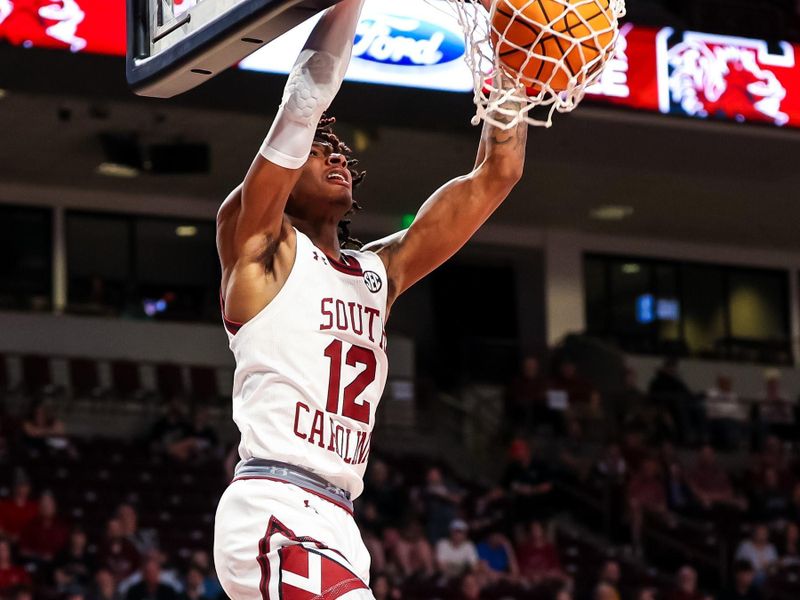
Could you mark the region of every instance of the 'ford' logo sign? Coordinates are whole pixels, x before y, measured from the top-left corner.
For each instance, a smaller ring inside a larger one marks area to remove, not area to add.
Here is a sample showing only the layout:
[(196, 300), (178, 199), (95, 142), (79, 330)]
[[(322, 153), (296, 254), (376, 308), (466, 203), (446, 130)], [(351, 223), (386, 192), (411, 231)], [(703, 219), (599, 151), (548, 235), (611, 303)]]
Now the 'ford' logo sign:
[(357, 28), (353, 56), (361, 59), (385, 64), (403, 66), (428, 66), (450, 62), (463, 56), (466, 47), (461, 36), (440, 27), (412, 18), (386, 15), (378, 18), (368, 18), (361, 21)]

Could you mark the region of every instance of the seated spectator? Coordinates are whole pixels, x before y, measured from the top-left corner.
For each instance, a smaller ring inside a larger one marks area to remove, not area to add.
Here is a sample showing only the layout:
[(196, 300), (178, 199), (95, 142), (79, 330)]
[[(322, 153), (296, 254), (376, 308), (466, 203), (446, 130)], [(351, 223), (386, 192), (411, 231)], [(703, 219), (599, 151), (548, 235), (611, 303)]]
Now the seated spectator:
[(212, 600), (212, 598), (207, 592), (205, 588), (203, 573), (195, 567), (190, 566), (186, 573), (184, 587), (185, 591), (182, 600)]
[(116, 518), (112, 518), (107, 522), (106, 535), (105, 539), (98, 548), (98, 558), (101, 565), (110, 571), (118, 583), (135, 573), (140, 563), (140, 554), (132, 542), (125, 537), (121, 522)]
[(216, 455), (219, 449), (219, 439), (216, 431), (209, 421), (209, 411), (207, 407), (203, 406), (195, 407), (191, 423), (188, 432), (188, 437), (186, 444), (189, 448), (188, 457), (194, 459), (207, 459)]
[(505, 402), (505, 421), (509, 426), (512, 435), (524, 435), (542, 424), (552, 424), (549, 416), (545, 399), (546, 383), (545, 379), (541, 376), (539, 360), (533, 354), (523, 357), (520, 373), (512, 380), (506, 391)]
[(77, 457), (77, 453), (66, 435), (64, 424), (53, 414), (51, 408), (46, 404), (41, 402), (34, 405), (29, 416), (23, 423), (23, 442), (31, 450), (43, 451), (48, 449), (65, 452), (73, 457)]
[(599, 582), (595, 588), (593, 594), (593, 600), (620, 600), (620, 595), (618, 590), (611, 584), (604, 582)]
[(9, 498), (0, 500), (0, 532), (6, 535), (11, 541), (16, 542), (24, 529), (37, 515), (39, 510), (38, 503), (31, 498), (31, 487), (30, 482), (25, 472), (20, 469), (16, 469), (13, 477), (11, 494)]
[(360, 501), (372, 503), (382, 518), (395, 525), (399, 524), (403, 515), (405, 504), (399, 477), (393, 473), (385, 462), (376, 458), (370, 460), (365, 483), (365, 488)]
[(665, 487), (666, 493), (667, 505), (670, 510), (681, 515), (688, 516), (695, 512), (695, 505), (692, 493), (684, 475), (683, 468), (678, 462), (670, 463)]
[(385, 569), (392, 572), (397, 575), (406, 578), (413, 574), (412, 559), (413, 552), (410, 544), (406, 542), (401, 535), (398, 529), (394, 527), (386, 527), (383, 531), (382, 549), (384, 554), (385, 565)]
[(699, 591), (697, 587), (697, 573), (695, 569), (688, 565), (680, 568), (677, 574), (675, 588), (667, 594), (667, 600), (705, 600), (709, 597)]
[(440, 570), (449, 578), (456, 578), (474, 569), (478, 562), (478, 556), (474, 543), (467, 538), (468, 526), (463, 520), (457, 519), (450, 524), (450, 536), (440, 540), (436, 545), (436, 560)]
[(717, 600), (761, 600), (762, 597), (759, 590), (754, 584), (755, 573), (752, 564), (746, 560), (735, 560), (732, 570), (733, 572), (733, 581), (731, 586), (717, 596)]
[(667, 358), (650, 383), (648, 390), (652, 400), (657, 406), (664, 407), (670, 414), (677, 427), (679, 438), (684, 443), (693, 443), (700, 439), (703, 434), (705, 428), (703, 407), (680, 376), (678, 369), (678, 361), (674, 358)]
[(478, 578), (473, 574), (467, 573), (460, 579), (458, 587), (458, 594), (456, 597), (462, 600), (479, 600), (481, 597), (481, 586)]
[(731, 450), (739, 448), (745, 438), (749, 411), (747, 405), (741, 401), (738, 395), (733, 389), (733, 379), (726, 375), (718, 375), (716, 386), (706, 392), (705, 399), (706, 417), (712, 437), (720, 448)]
[(778, 565), (778, 555), (775, 546), (770, 542), (769, 529), (765, 524), (759, 524), (753, 527), (751, 537), (741, 542), (736, 551), (735, 558), (738, 560), (745, 560), (749, 561), (754, 570), (755, 581), (758, 586), (762, 585), (765, 581), (768, 575)]
[(558, 551), (554, 545), (547, 537), (541, 522), (532, 520), (528, 528), (527, 534), (518, 544), (516, 550), (516, 560), (521, 576), (534, 584), (544, 580), (553, 579), (566, 579), (559, 557)]
[(765, 375), (765, 393), (759, 404), (760, 425), (765, 433), (790, 441), (795, 439), (796, 430), (795, 415), (795, 405), (783, 395), (780, 385), (780, 371), (772, 370)]
[(119, 590), (123, 595), (127, 595), (128, 591), (134, 586), (142, 582), (145, 575), (145, 570), (144, 566), (147, 562), (154, 561), (158, 564), (159, 578), (160, 583), (172, 588), (176, 593), (181, 594), (184, 590), (183, 580), (181, 574), (175, 566), (168, 564), (168, 556), (159, 550), (151, 550), (149, 553), (143, 556), (141, 561), (142, 567), (130, 576), (119, 583)]
[(569, 478), (583, 482), (589, 475), (597, 449), (594, 445), (587, 442), (583, 435), (583, 429), (579, 421), (570, 418), (566, 425), (566, 437), (559, 443), (558, 454), (558, 460), (561, 469)]
[(15, 564), (11, 550), (11, 545), (8, 539), (4, 538), (0, 538), (0, 597), (4, 597), (8, 594), (15, 588), (21, 586), (27, 586), (31, 584), (31, 578), (29, 574), (21, 565)]
[(573, 600), (573, 595), (571, 587), (567, 585), (556, 588), (556, 592), (553, 600)]
[(780, 554), (780, 565), (783, 567), (796, 567), (800, 566), (800, 527), (795, 523), (789, 522), (785, 528), (784, 538)]
[(117, 584), (111, 571), (102, 567), (95, 573), (94, 580), (94, 584), (89, 592), (87, 596), (87, 600), (122, 600), (123, 596), (117, 591)]
[(171, 586), (161, 582), (161, 566), (158, 559), (151, 557), (146, 560), (143, 565), (141, 571), (141, 580), (130, 587), (127, 592), (125, 598), (127, 600), (180, 600), (181, 595)]
[(698, 501), (703, 509), (709, 510), (718, 505), (734, 507), (740, 510), (745, 510), (747, 506), (746, 501), (735, 493), (727, 473), (718, 463), (714, 449), (707, 444), (702, 447), (694, 467), (688, 473), (687, 482), (694, 496)]
[(478, 497), (475, 501), (474, 510), (471, 522), (474, 529), (483, 530), (501, 527), (502, 528), (507, 522), (510, 512), (509, 508), (510, 500), (508, 496), (500, 485), (495, 485), (489, 489), (486, 493)]
[(89, 552), (86, 533), (80, 527), (74, 527), (70, 533), (66, 547), (56, 556), (53, 562), (54, 578), (58, 589), (65, 590), (75, 586), (85, 587), (90, 581), (95, 568), (95, 556)]
[(639, 590), (635, 596), (635, 600), (657, 600), (658, 597), (656, 588), (651, 587), (647, 587)]
[(652, 419), (646, 395), (637, 387), (637, 373), (633, 368), (625, 367), (622, 389), (615, 393), (609, 395), (607, 400), (609, 419), (612, 425), (613, 434), (619, 434), (626, 426), (646, 427)]
[(123, 536), (135, 546), (139, 554), (143, 555), (159, 547), (158, 538), (158, 532), (153, 529), (140, 529), (138, 526), (138, 514), (132, 505), (126, 503), (119, 506), (116, 513), (116, 517), (119, 521)]
[(603, 453), (595, 465), (593, 471), (596, 477), (605, 482), (622, 484), (627, 476), (628, 468), (619, 445), (615, 443), (610, 443), (605, 448)]
[(217, 598), (221, 596), (223, 592), (222, 588), (214, 569), (208, 552), (201, 550), (197, 550), (192, 553), (190, 566), (199, 570), (203, 575), (203, 584), (207, 595), (211, 598)]
[(424, 534), (424, 531), (420, 523), (416, 521), (411, 521), (403, 530), (403, 539), (406, 545), (409, 549), (409, 555), (407, 563), (410, 568), (410, 576), (430, 577), (435, 573), (436, 567), (436, 562), (433, 549)]
[(517, 439), (512, 443), (509, 451), (510, 461), (502, 480), (503, 486), (509, 493), (513, 503), (512, 513), (515, 520), (528, 521), (535, 516), (542, 517), (548, 515), (552, 508), (551, 501), (553, 490), (553, 483), (550, 469), (544, 461), (534, 460), (532, 449), (526, 441)]
[(631, 517), (631, 528), (633, 544), (636, 549), (641, 549), (643, 521), (645, 511), (662, 516), (666, 516), (668, 511), (666, 489), (661, 475), (659, 463), (653, 457), (644, 461), (639, 471), (635, 473), (628, 483), (627, 499)]
[(11, 600), (34, 600), (33, 590), (27, 586), (19, 586), (13, 589), (10, 596)]
[(477, 551), (479, 559), (485, 562), (489, 569), (495, 573), (509, 576), (515, 578), (518, 576), (519, 572), (515, 556), (509, 541), (501, 532), (497, 531), (490, 532), (485, 540), (477, 545)]
[(620, 447), (621, 453), (624, 458), (627, 469), (630, 473), (635, 473), (639, 471), (642, 464), (650, 455), (649, 451), (644, 445), (644, 438), (642, 432), (634, 428), (626, 430), (623, 435), (622, 443)]
[(422, 494), (422, 498), (424, 513), (427, 517), (427, 531), (428, 539), (433, 543), (448, 535), (450, 524), (458, 513), (458, 509), (464, 497), (464, 493), (453, 484), (445, 480), (440, 469), (432, 466), (427, 472), (425, 485)]
[(621, 584), (622, 578), (622, 570), (619, 562), (610, 558), (604, 562), (599, 575), (599, 582), (611, 585), (614, 589), (618, 590)]
[(57, 506), (54, 496), (49, 492), (44, 492), (40, 498), (38, 515), (29, 522), (21, 534), (19, 544), (20, 554), (26, 559), (38, 563), (51, 561), (66, 545), (69, 535), (69, 528), (57, 514)]
[(771, 523), (785, 518), (789, 509), (789, 500), (788, 495), (782, 487), (777, 470), (773, 467), (769, 467), (764, 471), (763, 479), (753, 493), (752, 510), (754, 517), (760, 520)]
[(380, 573), (371, 578), (371, 587), (373, 594), (375, 600), (400, 600), (402, 595), (399, 589), (393, 585), (388, 576), (384, 573)]
[(193, 442), (186, 440), (191, 440), (190, 435), (191, 426), (186, 417), (186, 407), (179, 399), (173, 399), (168, 406), (166, 414), (153, 425), (149, 435), (151, 447), (155, 452), (163, 453), (179, 461), (184, 462), (190, 458), (193, 448)]
[(760, 480), (767, 469), (772, 468), (776, 470), (782, 483), (788, 479), (790, 468), (789, 461), (781, 441), (776, 436), (770, 435), (765, 438), (762, 449), (755, 455), (751, 469), (756, 481)]
[[(600, 394), (589, 381), (579, 374), (575, 365), (571, 360), (564, 358), (557, 363), (555, 375), (548, 384), (547, 396), (549, 409), (558, 410), (563, 405), (564, 414), (581, 422), (588, 437), (596, 441), (604, 438), (607, 430), (606, 416), (603, 410)], [(563, 424), (558, 430), (559, 434), (564, 431)]]

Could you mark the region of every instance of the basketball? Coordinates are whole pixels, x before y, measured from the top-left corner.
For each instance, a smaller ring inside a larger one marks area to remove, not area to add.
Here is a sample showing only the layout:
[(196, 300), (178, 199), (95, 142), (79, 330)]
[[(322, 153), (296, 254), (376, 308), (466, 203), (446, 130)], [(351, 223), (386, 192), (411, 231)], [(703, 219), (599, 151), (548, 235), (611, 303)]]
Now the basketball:
[(594, 61), (607, 49), (614, 39), (615, 19), (608, 0), (499, 0), (492, 21), (492, 40), (495, 51), (502, 65), (521, 78), (522, 83), (537, 90), (544, 84), (558, 92), (565, 91), (573, 77), (578, 76), (577, 83), (583, 83), (602, 67), (603, 61), (598, 59), (588, 70), (584, 66)]

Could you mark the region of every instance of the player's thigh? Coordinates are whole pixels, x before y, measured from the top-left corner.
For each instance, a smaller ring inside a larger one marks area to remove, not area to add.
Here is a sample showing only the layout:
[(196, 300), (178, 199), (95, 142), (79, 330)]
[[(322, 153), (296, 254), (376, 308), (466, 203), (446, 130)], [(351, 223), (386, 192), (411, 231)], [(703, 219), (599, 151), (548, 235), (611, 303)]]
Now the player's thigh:
[[(321, 596), (320, 592), (327, 591), (321, 598), (373, 598), (361, 575), (364, 559), (360, 555), (344, 556), (336, 546), (345, 541), (341, 537), (352, 523), (343, 522), (331, 529), (333, 519), (320, 515), (297, 488), (278, 483), (246, 482), (233, 483), (221, 497), (216, 516), (214, 554), (217, 573), (224, 590), (234, 600), (262, 600), (268, 598), (301, 599)], [(343, 552), (354, 553), (348, 548), (359, 545), (343, 543)], [(358, 568), (354, 567), (350, 561), (356, 561)]]

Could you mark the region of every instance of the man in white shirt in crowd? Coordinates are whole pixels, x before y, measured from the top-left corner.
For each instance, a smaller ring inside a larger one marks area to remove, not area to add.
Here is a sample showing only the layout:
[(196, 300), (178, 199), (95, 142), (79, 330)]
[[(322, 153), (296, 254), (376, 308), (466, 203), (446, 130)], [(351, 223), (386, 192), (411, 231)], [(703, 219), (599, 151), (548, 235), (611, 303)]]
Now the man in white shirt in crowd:
[(472, 541), (467, 538), (468, 528), (467, 523), (460, 519), (454, 519), (450, 525), (450, 537), (439, 540), (436, 546), (436, 557), (440, 570), (449, 577), (458, 577), (474, 569), (479, 560), (476, 548)]

